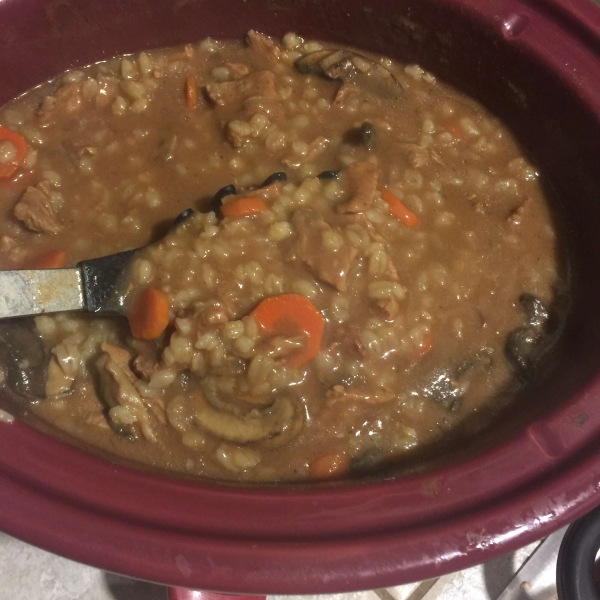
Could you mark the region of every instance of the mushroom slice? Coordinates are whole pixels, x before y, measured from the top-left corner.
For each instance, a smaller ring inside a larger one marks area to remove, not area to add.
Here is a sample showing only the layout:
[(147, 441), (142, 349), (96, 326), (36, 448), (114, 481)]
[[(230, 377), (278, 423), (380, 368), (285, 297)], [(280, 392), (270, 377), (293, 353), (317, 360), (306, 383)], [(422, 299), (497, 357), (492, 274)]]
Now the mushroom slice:
[(13, 393), (22, 398), (35, 401), (45, 397), (45, 388), (47, 377), (47, 367), (48, 357), (40, 336), (32, 326), (32, 322), (28, 319), (11, 319), (0, 322), (0, 385), (5, 384)]
[(518, 370), (521, 377), (525, 379), (533, 379), (535, 367), (539, 359), (542, 334), (538, 329), (530, 326), (522, 326), (513, 330), (508, 334), (505, 345), (505, 352), (507, 357), (514, 367)]
[(306, 420), (306, 415), (304, 409), (296, 407), (293, 419), (290, 425), (281, 433), (275, 436), (265, 440), (261, 443), (261, 447), (270, 448), (276, 448), (283, 447), (296, 437), (304, 427)]
[(52, 356), (47, 368), (47, 378), (45, 391), (47, 396), (55, 396), (65, 394), (71, 391), (74, 383), (74, 377), (66, 373), (65, 372), (56, 356)]
[(149, 441), (156, 442), (157, 438), (153, 428), (148, 410), (134, 386), (136, 379), (128, 365), (131, 358), (128, 351), (114, 344), (103, 342), (101, 346), (103, 352), (96, 361), (98, 372), (99, 391), (102, 399), (109, 407), (109, 417), (112, 425), (121, 430), (130, 431), (131, 426), (138, 424), (144, 437)]
[(534, 328), (540, 328), (544, 326), (549, 319), (549, 313), (547, 309), (540, 299), (533, 295), (528, 293), (524, 293), (519, 298), (519, 302), (530, 326)]
[(536, 366), (552, 341), (548, 335), (548, 323), (551, 316), (544, 304), (532, 294), (524, 293), (518, 298), (527, 324), (516, 328), (508, 334), (505, 346), (505, 354), (524, 380), (528, 380), (534, 378)]
[(300, 73), (318, 75), (334, 80), (346, 82), (352, 80), (378, 96), (397, 99), (403, 97), (403, 88), (392, 72), (382, 65), (365, 56), (349, 50), (333, 49), (324, 49), (304, 55), (295, 62), (295, 67)]
[[(309, 53), (296, 60), (295, 65), (296, 69), (302, 74), (312, 74), (324, 76), (335, 79), (338, 78), (345, 80), (351, 78), (354, 74), (347, 70), (345, 78), (337, 77), (332, 77), (330, 73), (334, 73), (334, 69), (330, 68), (328, 73), (325, 69), (329, 66), (330, 67), (335, 66), (336, 60), (338, 64), (343, 62), (343, 57), (344, 51), (333, 49), (325, 49)], [(325, 60), (325, 68), (322, 63)], [(340, 71), (339, 66), (336, 71)], [(333, 55), (333, 63), (331, 58)]]
[(206, 430), (219, 438), (236, 443), (245, 443), (256, 442), (273, 437), (281, 433), (291, 425), (295, 412), (291, 400), (286, 397), (279, 397), (269, 408), (262, 410), (254, 409), (244, 416), (238, 416), (227, 411), (218, 410), (211, 406), (201, 394), (196, 394), (195, 399), (195, 421)]

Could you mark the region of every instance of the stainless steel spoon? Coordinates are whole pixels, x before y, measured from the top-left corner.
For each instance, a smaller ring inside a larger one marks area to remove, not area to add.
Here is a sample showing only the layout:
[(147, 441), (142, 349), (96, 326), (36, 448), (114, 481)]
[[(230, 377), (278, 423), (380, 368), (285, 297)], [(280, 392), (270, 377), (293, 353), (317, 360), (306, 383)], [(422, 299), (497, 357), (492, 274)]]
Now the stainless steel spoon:
[(123, 295), (119, 290), (119, 283), (121, 278), (137, 249), (135, 249), (104, 257), (81, 262), (74, 268), (57, 269), (0, 271), (0, 318), (23, 316), (64, 311), (85, 310), (98, 313), (120, 314), (123, 310)]
[[(0, 319), (57, 312), (82, 310), (100, 314), (117, 315), (125, 313), (124, 298), (126, 284), (125, 277), (129, 266), (134, 256), (142, 247), (107, 256), (83, 261), (73, 268), (57, 269), (0, 271)], [(219, 214), (223, 198), (236, 194), (235, 186), (229, 185), (220, 189), (208, 204), (202, 208), (201, 212), (215, 212)], [(182, 212), (173, 220), (171, 231), (194, 214), (194, 210), (190, 208)], [(271, 175), (261, 184), (260, 188), (265, 187), (277, 181), (284, 181), (288, 178), (284, 172), (278, 172)]]

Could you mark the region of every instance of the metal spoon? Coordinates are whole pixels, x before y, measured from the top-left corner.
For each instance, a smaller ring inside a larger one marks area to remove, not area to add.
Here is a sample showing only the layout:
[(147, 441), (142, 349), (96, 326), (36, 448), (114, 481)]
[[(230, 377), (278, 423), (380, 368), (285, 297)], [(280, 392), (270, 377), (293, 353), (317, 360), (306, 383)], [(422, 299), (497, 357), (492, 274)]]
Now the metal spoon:
[[(82, 261), (73, 268), (56, 269), (0, 271), (0, 318), (15, 317), (55, 312), (84, 310), (95, 313), (113, 315), (124, 314), (125, 275), (135, 255), (141, 248), (136, 248), (108, 256)], [(234, 185), (229, 185), (218, 191), (202, 212), (219, 211), (223, 197), (237, 193)], [(171, 227), (171, 231), (194, 214), (194, 209), (186, 209), (175, 218)]]
[[(117, 315), (125, 313), (125, 277), (129, 266), (135, 255), (141, 248), (137, 248), (103, 257), (82, 261), (73, 268), (57, 269), (0, 271), (0, 319), (5, 318), (58, 312), (83, 310), (100, 314)], [(224, 197), (237, 194), (235, 186), (229, 185), (219, 190), (201, 212), (215, 211), (218, 215)], [(186, 209), (175, 218), (171, 227), (171, 231), (194, 214), (194, 209)], [(283, 181), (287, 179), (285, 172), (278, 172), (271, 175), (261, 184), (261, 188), (277, 181)]]
[(17, 270), (0, 272), (0, 318), (23, 316), (64, 311), (85, 310), (92, 312), (119, 314), (123, 309), (123, 294), (117, 291), (120, 279), (138, 248), (113, 255), (81, 262), (74, 268), (39, 270)]

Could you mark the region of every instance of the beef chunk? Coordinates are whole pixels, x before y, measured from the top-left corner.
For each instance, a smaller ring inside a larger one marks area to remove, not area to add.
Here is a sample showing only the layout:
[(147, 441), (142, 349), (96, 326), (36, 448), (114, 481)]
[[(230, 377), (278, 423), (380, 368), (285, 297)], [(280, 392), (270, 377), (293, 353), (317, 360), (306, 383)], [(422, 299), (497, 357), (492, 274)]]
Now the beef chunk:
[(277, 45), (269, 38), (263, 34), (259, 33), (251, 29), (247, 34), (246, 38), (248, 45), (257, 58), (272, 63), (278, 61), (281, 55), (281, 51)]
[(107, 405), (111, 407), (109, 411), (109, 419), (118, 428), (129, 428), (135, 425), (139, 426), (144, 437), (149, 441), (156, 441), (156, 436), (148, 410), (134, 386), (136, 379), (129, 366), (131, 356), (128, 351), (114, 344), (104, 342), (101, 346), (103, 352), (96, 362), (99, 376), (99, 386), (102, 398)]
[(224, 67), (228, 69), (230, 75), (234, 80), (239, 79), (249, 74), (249, 70), (248, 66), (243, 63), (225, 62)]
[(236, 80), (225, 82), (209, 84), (205, 86), (206, 92), (208, 96), (216, 105), (226, 107), (237, 111), (247, 101), (253, 99), (258, 99), (280, 101), (275, 86), (275, 77), (273, 72), (264, 70), (266, 71), (258, 71)]
[(23, 222), (28, 229), (36, 232), (57, 234), (61, 229), (61, 226), (58, 221), (54, 208), (51, 203), (49, 197), (37, 187), (29, 186), (18, 201), (14, 208), (14, 213), (15, 217)]
[[(244, 121), (250, 121), (254, 115), (261, 114), (267, 117), (271, 122), (281, 122), (285, 116), (280, 100), (275, 87), (275, 75), (270, 71), (258, 71), (236, 80), (206, 85), (205, 89), (208, 96), (216, 105), (225, 109), (235, 120), (229, 123), (227, 127), (227, 137), (234, 147), (242, 147), (248, 140), (248, 125)], [(238, 124), (238, 119), (243, 122)]]
[(340, 214), (337, 218), (337, 222), (344, 226), (354, 224), (359, 225), (364, 228), (372, 241), (379, 242), (385, 242), (385, 239), (377, 231), (373, 225), (364, 214), (356, 213), (349, 213), (345, 214)]
[(418, 169), (427, 166), (429, 162), (429, 153), (427, 149), (419, 144), (410, 142), (406, 142), (401, 144), (400, 145), (400, 152), (411, 167)]
[(343, 327), (336, 328), (333, 335), (333, 340), (327, 349), (328, 352), (338, 353), (343, 356), (353, 356), (357, 358), (364, 358), (368, 352), (368, 347), (362, 338), (360, 326), (356, 323), (345, 323)]
[(356, 85), (344, 81), (338, 89), (335, 95), (332, 103), (332, 107), (336, 108), (340, 108), (344, 107), (347, 101), (351, 98), (355, 96), (359, 91)]
[(132, 357), (129, 351), (116, 344), (108, 342), (102, 342), (101, 347), (102, 351), (108, 354), (109, 358), (117, 364), (132, 383), (136, 381), (135, 376), (129, 367)]
[(152, 375), (160, 369), (160, 364), (156, 358), (146, 353), (137, 356), (133, 361), (133, 368), (135, 373), (147, 380), (151, 379)]
[(82, 108), (82, 102), (81, 85), (77, 83), (67, 83), (61, 87), (53, 94), (45, 98), (36, 114), (38, 121), (43, 125), (47, 125), (53, 122), (57, 118), (62, 115), (75, 113)]
[(344, 242), (336, 251), (332, 249), (325, 243), (325, 237), (334, 231), (331, 226), (311, 210), (300, 210), (293, 214), (292, 223), (297, 232), (296, 257), (310, 267), (317, 277), (323, 281), (332, 285), (341, 291), (346, 290), (346, 282), (348, 273), (357, 254), (356, 248)]
[(382, 299), (377, 301), (377, 305), (382, 309), (386, 316), (390, 319), (394, 319), (398, 315), (399, 311), (399, 304), (397, 299), (393, 297)]
[(376, 165), (367, 161), (357, 161), (349, 166), (345, 171), (350, 190), (350, 199), (337, 207), (338, 212), (343, 213), (359, 213), (366, 212), (372, 203), (381, 171)]
[(68, 373), (66, 373), (57, 359), (56, 356), (52, 356), (47, 367), (47, 376), (45, 392), (48, 397), (64, 394), (71, 391), (74, 381), (74, 376)]

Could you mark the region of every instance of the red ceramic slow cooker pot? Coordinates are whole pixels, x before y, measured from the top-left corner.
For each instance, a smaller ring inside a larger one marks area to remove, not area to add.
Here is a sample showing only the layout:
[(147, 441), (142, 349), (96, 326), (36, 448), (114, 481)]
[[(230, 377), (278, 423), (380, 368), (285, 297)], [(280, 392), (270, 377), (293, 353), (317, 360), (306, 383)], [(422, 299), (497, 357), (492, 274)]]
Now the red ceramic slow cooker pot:
[(562, 340), (546, 378), (516, 401), (496, 426), (436, 461), (382, 481), (301, 487), (234, 487), (186, 480), (134, 469), (95, 456), (19, 422), (0, 424), (0, 529), (43, 548), (108, 570), (168, 584), (241, 593), (325, 593), (381, 587), (432, 577), (480, 562), (538, 539), (586, 512), (600, 501), (600, 9), (588, 0), (185, 0), (0, 0), (0, 104), (64, 69), (125, 53), (212, 37), (237, 38), (251, 27), (276, 36), (291, 30), (306, 36), (359, 47), (406, 61), (416, 61), (483, 102), (512, 128), (559, 198), (571, 263), (571, 305)]

